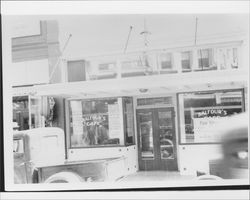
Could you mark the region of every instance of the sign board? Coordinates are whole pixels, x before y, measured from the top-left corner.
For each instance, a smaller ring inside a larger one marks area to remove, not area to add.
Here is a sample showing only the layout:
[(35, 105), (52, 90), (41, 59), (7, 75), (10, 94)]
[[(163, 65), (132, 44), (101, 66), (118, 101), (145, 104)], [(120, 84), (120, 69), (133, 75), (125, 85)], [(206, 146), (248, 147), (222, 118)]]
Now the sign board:
[(203, 110), (195, 111), (195, 115), (199, 118), (204, 117), (222, 117), (227, 116), (228, 113), (227, 112), (225, 109), (205, 109)]

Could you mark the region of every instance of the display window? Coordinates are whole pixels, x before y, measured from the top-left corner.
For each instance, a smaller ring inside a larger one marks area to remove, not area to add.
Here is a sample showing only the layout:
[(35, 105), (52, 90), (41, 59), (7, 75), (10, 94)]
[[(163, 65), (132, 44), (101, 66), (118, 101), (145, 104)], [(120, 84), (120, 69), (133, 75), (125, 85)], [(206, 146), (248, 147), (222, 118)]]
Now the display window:
[(133, 115), (133, 111), (130, 110), (133, 109), (132, 100), (120, 98), (110, 98), (106, 99), (79, 100), (69, 100), (69, 114), (70, 122), (69, 120), (70, 134), (70, 148), (88, 147), (109, 146), (117, 146), (134, 143), (134, 135)]
[(220, 91), (197, 92), (185, 93), (181, 93), (178, 95), (179, 105), (180, 127), (180, 143), (216, 143), (220, 140), (221, 136), (219, 133), (215, 133), (210, 129), (215, 126), (220, 120), (220, 118), (224, 118), (243, 112), (244, 108), (243, 90), (222, 90)]

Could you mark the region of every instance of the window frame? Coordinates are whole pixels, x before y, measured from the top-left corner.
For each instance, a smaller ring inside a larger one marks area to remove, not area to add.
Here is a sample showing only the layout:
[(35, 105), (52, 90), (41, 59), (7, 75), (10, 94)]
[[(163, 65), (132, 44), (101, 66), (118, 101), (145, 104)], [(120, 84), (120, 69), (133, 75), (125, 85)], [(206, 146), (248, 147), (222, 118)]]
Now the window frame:
[[(100, 148), (123, 147), (135, 145), (135, 131), (134, 112), (134, 105), (133, 98), (131, 97), (125, 97), (117, 96), (115, 97), (95, 98), (88, 99), (80, 98), (70, 98), (65, 100), (65, 114), (66, 118), (65, 122), (66, 132), (65, 130), (66, 137), (66, 141), (65, 145), (67, 149), (81, 149)], [(105, 100), (115, 99), (118, 101), (119, 98), (121, 98), (122, 106), (122, 124), (121, 122), (122, 130), (122, 136), (124, 140), (124, 144), (112, 144), (100, 145), (78, 146), (76, 147), (72, 146), (71, 141), (71, 131), (70, 127), (71, 119), (70, 112), (71, 114), (70, 107), (70, 101), (78, 100), (81, 101), (85, 100), (86, 101)], [(126, 140), (125, 129), (125, 125), (124, 114), (125, 116), (124, 109), (124, 99), (126, 98), (130, 98), (132, 99), (133, 117), (133, 144), (128, 144), (127, 146)]]
[[(206, 48), (201, 48), (197, 49), (197, 56), (198, 66), (198, 70), (204, 71), (213, 69), (214, 55), (214, 48), (212, 47), (208, 47)], [(204, 61), (202, 60), (204, 59), (208, 59), (208, 63), (209, 65), (208, 67), (201, 65), (200, 67), (200, 60)], [(208, 51), (207, 54), (208, 52), (208, 57), (203, 57), (204, 53), (203, 51)], [(210, 56), (211, 54), (211, 58)]]
[[(174, 71), (175, 69), (174, 70), (174, 65), (173, 52), (160, 52), (158, 58), (158, 60), (161, 72), (162, 71)], [(164, 62), (162, 57), (163, 57), (166, 56), (170, 56), (170, 61), (169, 61), (171, 64), (171, 68), (163, 68), (163, 62)]]
[[(193, 65), (193, 51), (191, 50), (185, 50), (187, 51), (182, 51), (180, 52), (181, 56), (181, 67), (182, 72), (187, 72), (192, 71)], [(186, 53), (188, 53), (189, 59), (188, 58), (189, 64), (189, 69), (183, 68), (183, 63), (182, 62), (185, 61), (182, 56), (184, 56), (182, 55)]]
[[(117, 66), (115, 61), (113, 62), (107, 62), (99, 63), (98, 65), (98, 69), (99, 73), (108, 72), (116, 72)], [(107, 65), (107, 69), (106, 67)]]
[(242, 96), (242, 112), (245, 112), (245, 89), (243, 88), (237, 88), (235, 89), (224, 89), (210, 90), (194, 91), (184, 92), (180, 92), (176, 94), (177, 96), (177, 105), (178, 119), (177, 117), (178, 123), (178, 144), (181, 145), (206, 145), (217, 144), (221, 144), (221, 142), (185, 142), (187, 141), (183, 142), (182, 143), (181, 136), (184, 133), (181, 133), (181, 117), (182, 113), (180, 113), (180, 99), (179, 95), (181, 94), (192, 93), (204, 93), (209, 92), (214, 93), (223, 91), (230, 92), (238, 91), (241, 92)]
[[(134, 106), (133, 97), (122, 97), (122, 110), (123, 114), (122, 112), (123, 118), (123, 124), (124, 140), (124, 146), (131, 146), (135, 145), (135, 136), (136, 138), (135, 133), (136, 135), (135, 128), (135, 121)], [(125, 100), (127, 99), (131, 99), (132, 104), (133, 120), (132, 119), (133, 123), (133, 142), (130, 144), (128, 144), (126, 139), (127, 137), (126, 133), (125, 132), (126, 128), (125, 123), (126, 125), (125, 120)]]

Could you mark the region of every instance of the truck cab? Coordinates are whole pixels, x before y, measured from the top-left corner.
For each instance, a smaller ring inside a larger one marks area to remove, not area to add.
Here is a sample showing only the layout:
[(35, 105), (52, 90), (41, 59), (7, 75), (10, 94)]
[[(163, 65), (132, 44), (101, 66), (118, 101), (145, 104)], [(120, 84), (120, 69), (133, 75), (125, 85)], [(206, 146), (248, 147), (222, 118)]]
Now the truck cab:
[(22, 131), (18, 131), (14, 132), (13, 141), (14, 166), (14, 177), (15, 183), (33, 183), (37, 182), (37, 173), (38, 168), (64, 164), (65, 160), (65, 152), (64, 131), (59, 128), (38, 128), (34, 129)]

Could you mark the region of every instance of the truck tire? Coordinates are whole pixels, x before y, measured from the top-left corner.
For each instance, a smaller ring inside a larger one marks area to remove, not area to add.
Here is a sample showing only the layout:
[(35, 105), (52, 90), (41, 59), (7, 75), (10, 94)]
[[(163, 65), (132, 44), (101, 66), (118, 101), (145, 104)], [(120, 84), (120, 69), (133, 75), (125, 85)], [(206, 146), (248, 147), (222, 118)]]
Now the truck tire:
[(47, 179), (46, 179), (44, 183), (77, 183), (84, 182), (84, 181), (80, 176), (75, 173), (71, 172), (60, 172), (55, 174), (54, 174)]

